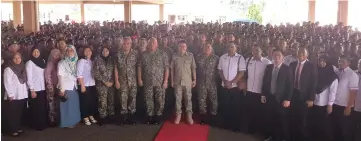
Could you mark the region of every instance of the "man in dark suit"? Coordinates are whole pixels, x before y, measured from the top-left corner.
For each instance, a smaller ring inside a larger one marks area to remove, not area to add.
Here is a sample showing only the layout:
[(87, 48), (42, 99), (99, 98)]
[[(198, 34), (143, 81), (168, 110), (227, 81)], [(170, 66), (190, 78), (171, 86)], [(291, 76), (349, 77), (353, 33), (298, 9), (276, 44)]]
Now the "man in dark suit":
[(290, 66), (292, 70), (293, 78), (294, 89), (292, 99), (292, 104), (290, 108), (290, 119), (291, 139), (295, 141), (303, 141), (309, 139), (309, 135), (307, 127), (308, 122), (307, 120), (309, 108), (313, 106), (313, 102), (315, 97), (317, 81), (317, 67), (307, 59), (308, 55), (308, 52), (306, 48), (299, 48), (297, 52), (298, 60), (291, 63)]
[(283, 63), (284, 57), (281, 50), (275, 49), (272, 54), (272, 59), (275, 63), (267, 65), (263, 79), (262, 91), (261, 102), (267, 105), (267, 119), (268, 120), (267, 124), (267, 137), (264, 141), (278, 141), (289, 140), (288, 124), (287, 115), (287, 110), (290, 105), (290, 101), (292, 97), (293, 89), (293, 83), (291, 68)]

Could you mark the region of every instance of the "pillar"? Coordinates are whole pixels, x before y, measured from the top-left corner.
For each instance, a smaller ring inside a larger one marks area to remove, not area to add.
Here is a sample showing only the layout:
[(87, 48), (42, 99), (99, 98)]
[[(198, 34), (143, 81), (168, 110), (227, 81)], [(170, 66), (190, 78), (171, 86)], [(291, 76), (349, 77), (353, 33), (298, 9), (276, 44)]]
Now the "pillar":
[(12, 2), (13, 4), (13, 23), (15, 27), (16, 27), (21, 24), (22, 24), (22, 19), (21, 6), (22, 2), (20, 1), (14, 1)]
[(81, 18), (81, 22), (84, 22), (85, 24), (85, 14), (84, 9), (85, 11), (84, 6), (84, 2), (81, 2), (80, 6)]
[(38, 13), (39, 9), (39, 3), (36, 1), (23, 1), (23, 11), (24, 19), (23, 17), (24, 29), (25, 33), (28, 33), (35, 32), (39, 31), (39, 17)]
[(308, 17), (308, 21), (315, 22), (315, 17), (316, 5), (316, 1), (314, 0), (309, 0), (309, 6)]
[(348, 0), (339, 0), (338, 2), (338, 6), (337, 21), (338, 23), (341, 22), (344, 24), (342, 25), (347, 25), (348, 17)]
[(159, 20), (163, 22), (164, 20), (164, 4), (159, 4)]
[(131, 14), (132, 10), (132, 2), (130, 1), (124, 1), (124, 22), (132, 22), (132, 17), (131, 19), (132, 15), (131, 16), (132, 12)]

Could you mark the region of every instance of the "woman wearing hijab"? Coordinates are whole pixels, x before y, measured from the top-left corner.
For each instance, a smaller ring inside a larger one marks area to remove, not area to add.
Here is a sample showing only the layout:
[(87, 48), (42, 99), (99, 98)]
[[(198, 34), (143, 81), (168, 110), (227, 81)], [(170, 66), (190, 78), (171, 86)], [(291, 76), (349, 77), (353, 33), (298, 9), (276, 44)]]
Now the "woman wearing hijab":
[(75, 47), (72, 45), (68, 45), (66, 48), (64, 59), (61, 60), (58, 65), (58, 76), (59, 82), (60, 94), (59, 94), (61, 102), (60, 103), (60, 127), (70, 128), (74, 128), (76, 125), (80, 120), (80, 119), (79, 96), (77, 90), (77, 80), (76, 73), (77, 75), (76, 69), (76, 65), (78, 58)]
[(26, 98), (28, 98), (28, 93), (26, 84), (27, 80), (26, 68), (22, 61), (22, 57), (20, 53), (15, 53), (12, 58), (12, 61), (10, 61), (8, 67), (5, 68), (4, 73), (4, 84), (6, 92), (5, 94), (4, 109), (5, 116), (4, 117), (5, 122), (4, 122), (6, 131), (13, 136), (20, 136), (18, 135), (24, 131), (21, 128), (21, 115), (23, 111), (25, 106), (24, 105), (26, 101)]
[(40, 131), (45, 129), (47, 126), (47, 99), (45, 89), (44, 69), (46, 66), (46, 64), (44, 59), (42, 59), (40, 49), (36, 47), (34, 47), (31, 52), (32, 54), (29, 61), (26, 63), (27, 81), (28, 86), (30, 90), (29, 106), (30, 110), (30, 123), (31, 127), (35, 129)]
[(81, 116), (83, 120), (86, 125), (91, 125), (91, 123), (97, 123), (97, 120), (93, 117), (97, 112), (97, 93), (95, 85), (95, 81), (93, 76), (92, 73), (92, 68), (93, 64), (92, 57), (92, 51), (90, 46), (85, 46), (80, 54), (84, 57), (78, 61), (77, 66), (77, 76), (80, 87), (78, 90), (80, 102), (80, 106)]
[(314, 126), (310, 129), (313, 129), (312, 136), (315, 139), (319, 141), (330, 141), (332, 136), (331, 133), (329, 121), (329, 116), (332, 112), (332, 106), (335, 100), (338, 85), (338, 81), (336, 73), (334, 72), (334, 68), (329, 62), (329, 58), (325, 55), (323, 55), (319, 57), (318, 62), (318, 83), (316, 89), (316, 94), (314, 102), (314, 106), (312, 108), (312, 112), (311, 114), (313, 123), (310, 125)]
[(95, 59), (93, 67), (93, 73), (95, 80), (96, 84), (96, 88), (98, 92), (98, 109), (100, 120), (98, 121), (99, 125), (101, 125), (105, 123), (106, 118), (110, 117), (111, 118), (115, 115), (114, 110), (114, 101), (113, 84), (114, 72), (112, 60), (110, 53), (109, 48), (104, 47), (101, 50), (101, 52), (100, 56)]
[(56, 126), (59, 121), (59, 100), (55, 98), (58, 97), (55, 95), (59, 94), (59, 92), (57, 88), (58, 84), (58, 79), (57, 75), (58, 67), (58, 62), (60, 61), (61, 57), (61, 55), (60, 50), (56, 49), (53, 49), (50, 53), (45, 70), (45, 78), (46, 90), (48, 106), (48, 119), (50, 126)]

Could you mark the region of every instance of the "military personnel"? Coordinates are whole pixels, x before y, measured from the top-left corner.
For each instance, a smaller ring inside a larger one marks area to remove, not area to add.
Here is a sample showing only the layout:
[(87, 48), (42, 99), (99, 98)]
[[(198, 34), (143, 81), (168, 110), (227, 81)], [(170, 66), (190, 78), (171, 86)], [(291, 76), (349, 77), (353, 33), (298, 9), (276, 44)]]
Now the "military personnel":
[(146, 111), (148, 118), (148, 124), (159, 124), (161, 115), (162, 117), (165, 101), (165, 90), (168, 86), (169, 67), (169, 63), (168, 58), (166, 53), (158, 49), (158, 44), (156, 38), (151, 38), (147, 46), (148, 50), (143, 53), (140, 57), (140, 62), (138, 66), (138, 82), (140, 86), (144, 86), (144, 98), (146, 107)]
[(138, 62), (138, 53), (137, 51), (132, 49), (131, 47), (132, 45), (132, 41), (130, 37), (125, 37), (127, 38), (124, 38), (123, 46), (121, 51), (117, 53), (115, 60), (115, 67), (114, 71), (115, 79), (115, 84), (117, 91), (118, 89), (117, 93), (120, 103), (121, 107), (119, 108), (120, 110), (120, 119), (119, 123), (120, 125), (124, 125), (126, 120), (127, 119), (130, 124), (136, 124), (135, 117), (134, 115), (136, 111), (136, 99), (137, 89), (136, 70), (136, 66)]
[(187, 114), (187, 120), (189, 124), (193, 124), (192, 113), (192, 95), (191, 91), (194, 86), (195, 88), (196, 82), (196, 65), (195, 60), (192, 53), (187, 52), (187, 44), (185, 40), (182, 40), (178, 42), (178, 53), (173, 55), (172, 61), (170, 66), (171, 70), (171, 84), (173, 88), (174, 86), (175, 91), (176, 105), (175, 103), (176, 111), (176, 117), (174, 123), (178, 125), (181, 119), (182, 107), (182, 99), (184, 99), (186, 112)]
[(205, 42), (202, 48), (203, 52), (202, 54), (201, 54), (196, 57), (196, 65), (198, 66), (197, 70), (198, 86), (197, 84), (198, 98), (199, 110), (201, 117), (201, 124), (204, 124), (206, 122), (207, 108), (208, 107), (207, 103), (209, 100), (210, 106), (210, 111), (207, 113), (211, 115), (211, 121), (213, 121), (215, 116), (217, 113), (218, 104), (217, 91), (217, 85), (216, 81), (217, 77), (217, 68), (219, 57), (212, 53), (214, 51), (210, 42)]

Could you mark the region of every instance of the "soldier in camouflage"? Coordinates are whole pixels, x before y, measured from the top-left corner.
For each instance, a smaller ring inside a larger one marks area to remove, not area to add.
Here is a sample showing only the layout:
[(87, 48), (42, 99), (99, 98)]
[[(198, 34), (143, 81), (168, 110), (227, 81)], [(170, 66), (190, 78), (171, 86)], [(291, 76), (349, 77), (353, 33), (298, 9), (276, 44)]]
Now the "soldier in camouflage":
[[(209, 118), (213, 121), (217, 112), (218, 105), (217, 90), (217, 85), (216, 80), (218, 75), (217, 74), (217, 67), (219, 59), (219, 57), (212, 53), (214, 51), (210, 42), (206, 42), (202, 47), (203, 53), (201, 54), (196, 57), (197, 71), (197, 78), (198, 82), (197, 86), (198, 98), (199, 110), (201, 117), (201, 124), (203, 124), (208, 121), (206, 120), (207, 116), (207, 107), (209, 106), (210, 107), (208, 113), (211, 117)], [(211, 105), (206, 105), (208, 101)]]
[(144, 86), (144, 98), (146, 107), (146, 111), (148, 118), (148, 124), (159, 124), (160, 122), (159, 118), (163, 115), (163, 111), (165, 102), (165, 90), (168, 86), (169, 66), (169, 62), (167, 54), (163, 51), (158, 48), (158, 44), (156, 38), (150, 38), (147, 48), (147, 51), (143, 52), (140, 58), (140, 62), (138, 66), (138, 82), (140, 86)]
[(115, 78), (115, 86), (118, 91), (117, 92), (121, 107), (118, 109), (120, 109), (120, 113), (121, 115), (119, 123), (120, 125), (124, 125), (125, 123), (126, 118), (130, 124), (136, 124), (134, 115), (136, 111), (136, 101), (137, 87), (136, 70), (136, 66), (138, 62), (138, 52), (135, 50), (131, 48), (132, 44), (132, 42), (131, 38), (127, 37), (128, 38), (124, 38), (123, 46), (122, 51), (121, 51), (116, 55), (115, 62), (114, 72)]

